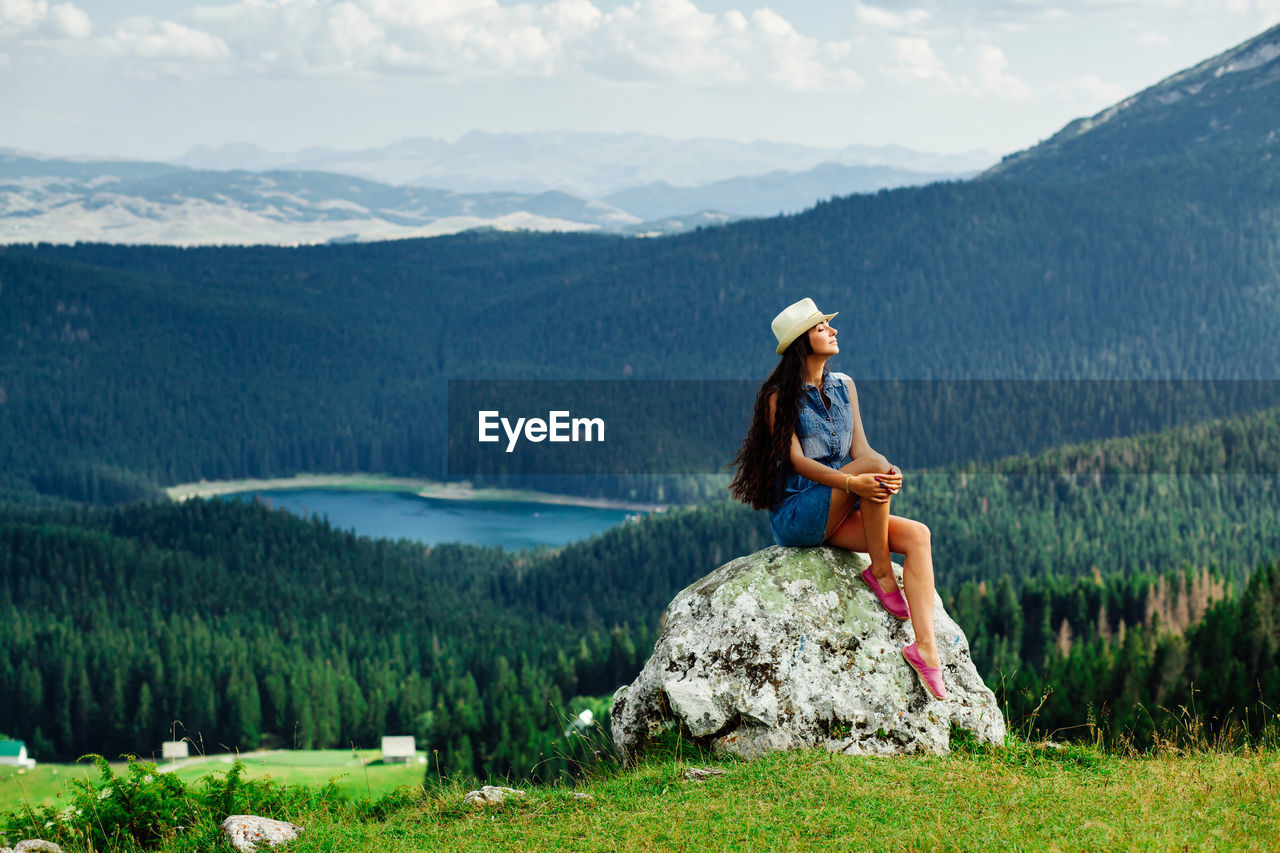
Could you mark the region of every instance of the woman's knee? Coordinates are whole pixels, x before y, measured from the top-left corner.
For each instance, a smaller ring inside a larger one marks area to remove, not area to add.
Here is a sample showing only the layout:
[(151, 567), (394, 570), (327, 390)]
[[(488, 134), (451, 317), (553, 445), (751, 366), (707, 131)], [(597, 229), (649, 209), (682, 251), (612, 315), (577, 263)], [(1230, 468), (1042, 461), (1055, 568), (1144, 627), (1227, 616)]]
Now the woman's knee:
[(879, 455), (867, 457), (866, 460), (870, 470), (876, 473), (886, 474), (891, 472), (894, 468), (884, 455)]
[(922, 550), (931, 548), (931, 532), (928, 526), (921, 522), (912, 520), (907, 532), (909, 547)]
[(854, 476), (867, 473), (878, 474), (888, 474), (894, 469), (883, 456), (873, 457), (867, 456), (853, 459), (839, 469), (842, 473)]

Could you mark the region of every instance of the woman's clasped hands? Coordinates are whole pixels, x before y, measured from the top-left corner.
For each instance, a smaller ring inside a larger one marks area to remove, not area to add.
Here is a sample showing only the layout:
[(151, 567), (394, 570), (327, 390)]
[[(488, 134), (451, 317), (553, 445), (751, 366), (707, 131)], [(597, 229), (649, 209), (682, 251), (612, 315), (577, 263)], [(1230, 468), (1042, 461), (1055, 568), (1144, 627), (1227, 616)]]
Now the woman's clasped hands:
[(902, 484), (902, 473), (896, 466), (891, 466), (888, 473), (869, 472), (861, 474), (847, 476), (846, 484), (848, 492), (877, 503), (888, 503), (891, 497), (900, 491)]

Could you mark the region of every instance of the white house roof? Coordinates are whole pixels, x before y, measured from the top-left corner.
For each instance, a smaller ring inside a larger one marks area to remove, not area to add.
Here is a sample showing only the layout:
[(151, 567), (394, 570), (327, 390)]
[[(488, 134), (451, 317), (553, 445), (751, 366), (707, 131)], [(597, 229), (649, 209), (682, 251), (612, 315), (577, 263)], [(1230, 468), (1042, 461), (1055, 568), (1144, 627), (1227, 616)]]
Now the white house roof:
[(189, 756), (189, 745), (187, 741), (170, 741), (162, 743), (162, 758), (185, 758)]
[(416, 753), (415, 737), (411, 736), (383, 736), (381, 743), (381, 750), (384, 757), (413, 757)]

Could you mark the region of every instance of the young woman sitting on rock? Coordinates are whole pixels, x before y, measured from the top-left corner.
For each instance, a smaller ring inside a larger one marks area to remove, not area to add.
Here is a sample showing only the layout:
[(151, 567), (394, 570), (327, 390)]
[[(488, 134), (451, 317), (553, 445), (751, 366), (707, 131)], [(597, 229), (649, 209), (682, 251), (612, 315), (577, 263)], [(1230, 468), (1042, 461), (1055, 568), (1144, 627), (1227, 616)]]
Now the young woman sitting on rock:
[[(945, 698), (933, 621), (934, 583), (929, 529), (920, 522), (890, 514), (890, 500), (902, 487), (902, 473), (869, 445), (861, 422), (856, 391), (851, 377), (826, 369), (828, 359), (839, 352), (836, 329), (829, 322), (836, 314), (823, 314), (807, 297), (787, 307), (771, 322), (781, 360), (757, 393), (752, 424), (734, 462), (739, 469), (730, 487), (733, 496), (756, 509), (769, 509), (772, 536), (779, 546), (831, 546), (869, 554), (871, 563), (861, 576), (892, 616), (913, 622), (916, 640), (902, 651), (933, 696)], [(905, 599), (897, 584), (890, 553), (903, 553)]]

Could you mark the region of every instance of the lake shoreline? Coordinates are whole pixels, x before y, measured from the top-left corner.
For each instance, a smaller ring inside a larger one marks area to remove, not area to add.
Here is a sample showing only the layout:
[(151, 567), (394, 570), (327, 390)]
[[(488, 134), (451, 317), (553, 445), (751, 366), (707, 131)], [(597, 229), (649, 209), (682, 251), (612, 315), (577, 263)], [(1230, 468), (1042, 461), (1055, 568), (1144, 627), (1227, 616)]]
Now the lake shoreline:
[(500, 501), (515, 501), (649, 512), (663, 512), (670, 508), (671, 504), (645, 503), (524, 490), (474, 486), (468, 482), (447, 482), (367, 474), (304, 474), (283, 478), (255, 478), (221, 481), (202, 481), (176, 485), (163, 489), (170, 499), (178, 503), (193, 498), (207, 498), (247, 492), (289, 490), (324, 489), (348, 491), (384, 491), (414, 494), (420, 497), (451, 500)]

